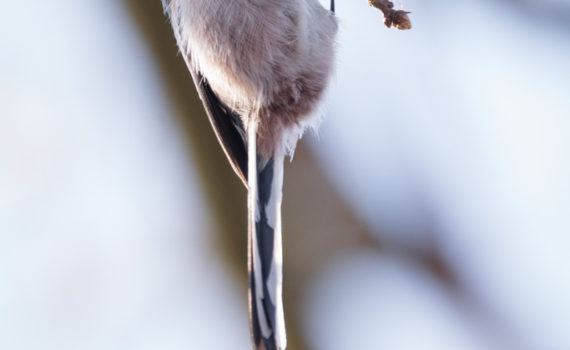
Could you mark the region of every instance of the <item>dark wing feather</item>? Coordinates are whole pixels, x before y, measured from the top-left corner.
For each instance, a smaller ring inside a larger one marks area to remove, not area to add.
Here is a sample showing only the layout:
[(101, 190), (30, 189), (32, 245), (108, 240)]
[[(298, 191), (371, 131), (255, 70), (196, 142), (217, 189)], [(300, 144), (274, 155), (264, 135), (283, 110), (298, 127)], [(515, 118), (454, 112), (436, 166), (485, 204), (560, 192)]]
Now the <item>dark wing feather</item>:
[(247, 188), (247, 154), (245, 132), (239, 115), (226, 106), (219, 98), (211, 88), (206, 80), (195, 67), (192, 63), (192, 59), (188, 49), (188, 43), (182, 39), (185, 36), (180, 31), (180, 16), (176, 14), (180, 12), (180, 2), (172, 4), (172, 0), (162, 0), (164, 11), (169, 15), (172, 25), (180, 50), (184, 57), (185, 62), (192, 76), (196, 88), (217, 138), (233, 169)]
[(191, 68), (192, 64), (188, 64), (199, 96), (203, 103), (207, 115), (213, 128), (217, 138), (233, 169), (241, 180), (247, 187), (247, 167), (248, 159), (246, 146), (245, 131), (240, 116), (223, 103), (211, 88), (206, 79), (198, 72)]

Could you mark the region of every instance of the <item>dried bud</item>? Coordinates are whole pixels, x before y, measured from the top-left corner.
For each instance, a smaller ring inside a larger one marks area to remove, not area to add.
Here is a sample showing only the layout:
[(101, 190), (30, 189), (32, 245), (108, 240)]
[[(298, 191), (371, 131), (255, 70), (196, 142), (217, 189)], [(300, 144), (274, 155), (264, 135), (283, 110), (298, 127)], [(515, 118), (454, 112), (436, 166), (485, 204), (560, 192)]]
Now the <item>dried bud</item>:
[(408, 16), (409, 12), (401, 10), (396, 11), (392, 11), (387, 17), (386, 15), (385, 24), (388, 28), (389, 27), (393, 26), (401, 30), (408, 30), (412, 28), (411, 22)]
[(393, 8), (393, 4), (391, 1), (381, 0), (368, 0), (368, 4), (371, 6), (378, 8), (384, 7), (389, 9)]
[(394, 6), (392, 2), (388, 0), (368, 0), (368, 4), (378, 9), (383, 12), (385, 19), (384, 24), (389, 28), (393, 26), (401, 30), (407, 30), (412, 28), (411, 22), (408, 16), (409, 12), (401, 10), (394, 10), (393, 7)]

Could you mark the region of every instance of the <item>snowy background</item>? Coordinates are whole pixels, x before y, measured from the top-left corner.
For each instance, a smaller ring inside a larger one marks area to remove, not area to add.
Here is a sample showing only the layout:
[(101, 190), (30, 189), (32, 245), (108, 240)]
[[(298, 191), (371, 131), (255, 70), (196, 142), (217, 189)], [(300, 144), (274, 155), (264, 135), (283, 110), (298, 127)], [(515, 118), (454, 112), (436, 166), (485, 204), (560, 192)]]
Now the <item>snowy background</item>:
[[(285, 240), (297, 241), (300, 248), (285, 251), (286, 283), (295, 285), (288, 318), (291, 335), (300, 339), (297, 350), (395, 349), (570, 350), (570, 137), (570, 2), (406, 0), (414, 28), (406, 33), (384, 28), (380, 13), (361, 0), (337, 1), (337, 12), (341, 20), (338, 67), (329, 101), (327, 117), (317, 140), (310, 137), (291, 167), (290, 199), (285, 189)], [(249, 349), (245, 285), (245, 260), (228, 259), (219, 232), (221, 211), (207, 198), (226, 195), (204, 177), (197, 158), (203, 157), (188, 134), (215, 138), (209, 129), (184, 132), (179, 109), (173, 107), (163, 70), (133, 5), (114, 0), (82, 1), (58, 0), (47, 2), (11, 2), (3, 4), (0, 19), (0, 349)], [(344, 214), (333, 217), (325, 211), (334, 204), (322, 200), (324, 217), (302, 218), (318, 228), (301, 236), (292, 233), (299, 223), (294, 209), (330, 193), (298, 190), (316, 172), (308, 170), (311, 163), (336, 192)], [(323, 260), (304, 260), (303, 245)], [(317, 248), (334, 241), (347, 242), (327, 251)], [(236, 179), (237, 195), (227, 201), (246, 201)], [(217, 149), (210, 151), (217, 161), (225, 161)], [(235, 227), (235, 235), (246, 235), (241, 223)], [(174, 48), (164, 54), (181, 61)], [(231, 177), (230, 167), (220, 168)], [(312, 274), (297, 279), (308, 269)]]

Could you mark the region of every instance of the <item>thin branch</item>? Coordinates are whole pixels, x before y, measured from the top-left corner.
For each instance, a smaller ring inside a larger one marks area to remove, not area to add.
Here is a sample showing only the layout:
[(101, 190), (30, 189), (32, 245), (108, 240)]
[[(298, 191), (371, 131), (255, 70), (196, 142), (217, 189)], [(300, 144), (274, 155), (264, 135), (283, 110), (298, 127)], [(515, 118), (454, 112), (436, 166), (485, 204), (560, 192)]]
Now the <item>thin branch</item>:
[(384, 24), (389, 28), (393, 26), (401, 30), (407, 30), (412, 28), (411, 22), (408, 16), (409, 12), (401, 10), (394, 10), (393, 8), (394, 6), (392, 2), (388, 0), (368, 0), (368, 4), (378, 9), (383, 12), (385, 20)]

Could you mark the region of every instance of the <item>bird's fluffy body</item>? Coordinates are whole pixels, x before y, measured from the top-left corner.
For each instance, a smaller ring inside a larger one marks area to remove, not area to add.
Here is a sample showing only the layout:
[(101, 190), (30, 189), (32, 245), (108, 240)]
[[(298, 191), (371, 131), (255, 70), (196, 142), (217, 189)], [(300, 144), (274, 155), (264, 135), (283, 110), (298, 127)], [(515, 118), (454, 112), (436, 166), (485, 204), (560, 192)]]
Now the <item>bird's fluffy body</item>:
[(180, 47), (183, 55), (191, 55), (191, 61), (197, 71), (201, 72), (221, 101), (240, 115), (246, 128), (248, 121), (254, 118), (258, 120), (258, 153), (268, 156), (272, 155), (276, 147), (292, 148), (305, 127), (315, 122), (308, 117), (314, 115), (328, 83), (333, 68), (334, 40), (338, 25), (333, 14), (325, 9), (315, 0), (165, 0), (165, 7), (170, 13)]
[(317, 0), (163, 0), (164, 9), (169, 13), (176, 38), (217, 136), (234, 169), (248, 187), (248, 256), (250, 323), (255, 350), (284, 350), (286, 346), (285, 325), (281, 293), (282, 287), (281, 207), (284, 157), (287, 151), (292, 151), (305, 127), (318, 125), (318, 108), (332, 72), (337, 23), (333, 14), (322, 7)]

